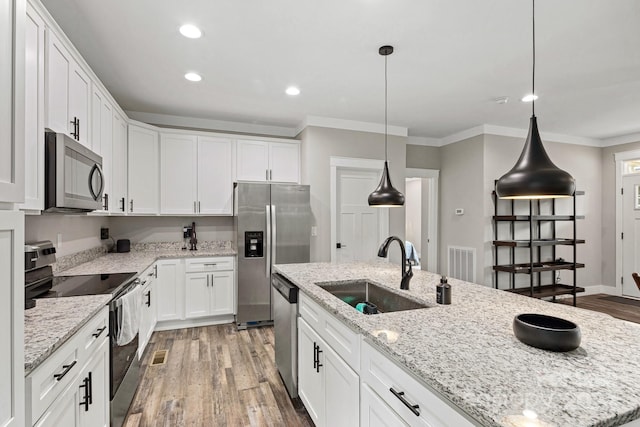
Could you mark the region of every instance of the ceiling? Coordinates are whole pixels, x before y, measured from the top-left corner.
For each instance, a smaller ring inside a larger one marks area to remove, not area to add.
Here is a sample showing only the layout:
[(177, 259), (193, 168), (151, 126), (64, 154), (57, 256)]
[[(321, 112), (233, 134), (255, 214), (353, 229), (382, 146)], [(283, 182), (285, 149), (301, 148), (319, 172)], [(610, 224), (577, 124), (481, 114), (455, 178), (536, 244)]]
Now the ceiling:
[[(378, 123), (384, 122), (384, 61), (377, 51), (382, 44), (392, 44), (396, 51), (388, 58), (389, 124), (409, 128), (409, 135), (439, 138), (483, 124), (527, 128), (531, 104), (521, 103), (520, 98), (531, 90), (531, 2), (522, 0), (321, 0), (181, 0), (42, 0), (44, 4), (124, 110), (295, 128), (309, 115)], [(640, 0), (539, 0), (536, 4), (537, 59), (536, 86), (539, 97), (535, 107), (541, 130), (590, 138), (606, 138), (640, 132)], [(196, 41), (179, 35), (178, 27), (185, 23), (197, 24), (205, 35)], [(192, 70), (204, 76), (200, 83), (187, 82), (182, 76)], [(302, 93), (294, 98), (283, 93), (288, 85), (298, 85)], [(495, 98), (509, 96), (507, 104), (496, 104)]]

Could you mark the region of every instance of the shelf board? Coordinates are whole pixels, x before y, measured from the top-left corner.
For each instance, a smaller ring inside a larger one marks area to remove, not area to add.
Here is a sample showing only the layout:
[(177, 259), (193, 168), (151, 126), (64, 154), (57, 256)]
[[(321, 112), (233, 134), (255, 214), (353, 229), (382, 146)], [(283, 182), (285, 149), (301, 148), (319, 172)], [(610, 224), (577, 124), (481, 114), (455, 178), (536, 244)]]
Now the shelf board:
[(585, 243), (585, 240), (581, 239), (573, 239), (558, 238), (554, 239), (536, 239), (530, 242), (529, 240), (497, 240), (493, 241), (493, 245), (498, 246), (517, 247), (542, 246), (565, 245), (572, 245)]
[[(506, 291), (527, 296), (532, 296), (535, 298), (542, 298), (560, 295), (573, 295), (574, 291), (574, 287), (572, 285), (556, 284), (548, 285), (534, 286), (533, 290), (533, 294), (531, 294), (531, 287), (511, 289), (506, 289)], [(585, 291), (584, 288), (575, 286), (575, 293), (580, 293)]]
[[(584, 195), (585, 193), (585, 191), (581, 190), (575, 190), (574, 195)], [(496, 195), (496, 191), (494, 189), (492, 192), (492, 195)]]
[[(493, 266), (494, 271), (500, 271), (514, 273), (528, 274), (533, 272), (537, 272), (561, 270), (574, 270), (574, 262), (562, 262), (550, 261), (548, 262), (537, 262), (533, 263), (533, 269), (531, 269), (530, 263), (525, 263)], [(575, 268), (584, 268), (585, 265), (581, 263), (576, 263)]]
[(584, 215), (579, 215), (575, 216), (571, 215), (512, 215), (498, 215), (492, 217), (496, 221), (531, 221), (529, 220), (538, 221), (573, 221), (574, 219), (579, 220), (586, 218)]

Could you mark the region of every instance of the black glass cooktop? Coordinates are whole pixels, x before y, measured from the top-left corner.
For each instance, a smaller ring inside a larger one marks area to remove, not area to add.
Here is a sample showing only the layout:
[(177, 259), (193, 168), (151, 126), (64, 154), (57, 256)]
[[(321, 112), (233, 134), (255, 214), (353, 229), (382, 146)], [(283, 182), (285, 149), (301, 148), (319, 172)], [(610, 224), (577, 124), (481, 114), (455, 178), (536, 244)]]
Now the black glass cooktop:
[(87, 295), (110, 294), (114, 297), (126, 286), (135, 275), (135, 273), (115, 273), (113, 274), (103, 274), (54, 277), (51, 290), (46, 294), (41, 296), (45, 298), (52, 297), (80, 296)]

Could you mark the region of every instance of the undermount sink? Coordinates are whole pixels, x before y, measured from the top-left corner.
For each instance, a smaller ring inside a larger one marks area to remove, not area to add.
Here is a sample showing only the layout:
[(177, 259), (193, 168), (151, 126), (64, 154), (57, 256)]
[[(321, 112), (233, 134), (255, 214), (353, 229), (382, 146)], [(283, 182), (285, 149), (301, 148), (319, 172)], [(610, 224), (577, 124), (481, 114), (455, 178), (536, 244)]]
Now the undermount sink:
[(358, 303), (367, 302), (376, 305), (379, 312), (384, 313), (427, 308), (432, 306), (417, 301), (385, 288), (365, 280), (356, 280), (354, 281), (328, 282), (316, 283), (319, 287), (330, 293), (351, 306), (355, 308)]

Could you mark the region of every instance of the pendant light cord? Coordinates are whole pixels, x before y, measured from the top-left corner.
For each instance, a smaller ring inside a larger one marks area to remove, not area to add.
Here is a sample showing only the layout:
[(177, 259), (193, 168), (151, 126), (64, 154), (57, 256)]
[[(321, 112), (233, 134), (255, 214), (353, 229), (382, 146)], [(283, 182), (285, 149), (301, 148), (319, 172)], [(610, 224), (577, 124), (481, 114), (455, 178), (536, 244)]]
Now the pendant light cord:
[(533, 29), (532, 34), (532, 97), (533, 95), (532, 104), (532, 116), (535, 116), (535, 78), (536, 56), (535, 31), (535, 0), (532, 0), (532, 25)]
[(385, 163), (388, 159), (387, 142), (387, 112), (388, 108), (387, 93), (387, 56), (389, 55), (385, 55)]

